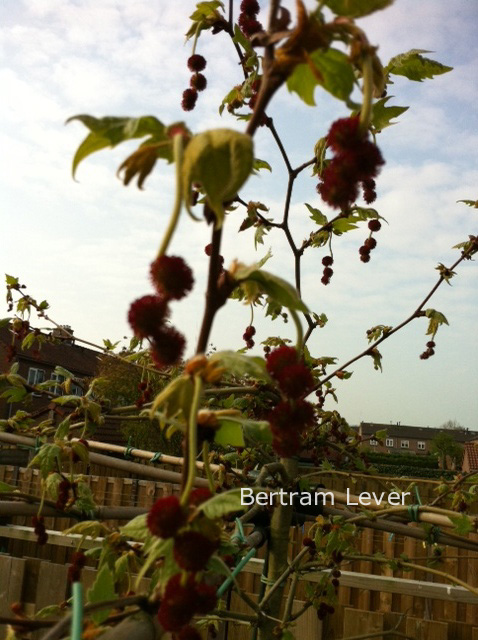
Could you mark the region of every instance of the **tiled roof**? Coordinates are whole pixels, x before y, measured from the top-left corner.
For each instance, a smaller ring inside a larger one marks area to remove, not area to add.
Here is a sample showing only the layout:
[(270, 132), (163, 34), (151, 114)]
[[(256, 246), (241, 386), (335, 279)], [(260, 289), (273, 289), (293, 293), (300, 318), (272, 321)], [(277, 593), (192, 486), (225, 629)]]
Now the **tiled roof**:
[(469, 462), (466, 467), (469, 471), (478, 470), (478, 442), (467, 442), (465, 444), (464, 459), (463, 463), (465, 466), (465, 461)]
[(428, 440), (432, 439), (437, 435), (445, 431), (453, 436), (456, 442), (463, 443), (474, 439), (478, 439), (478, 432), (471, 431), (467, 429), (459, 430), (452, 429), (446, 430), (433, 427), (420, 427), (397, 424), (385, 424), (361, 422), (363, 436), (368, 436), (373, 434), (377, 431), (386, 430), (388, 437)]
[[(33, 348), (27, 349), (21, 349), (20, 345), (20, 341), (17, 341), (17, 359), (28, 361), (33, 363), (49, 365), (53, 367), (57, 366), (61, 366), (75, 374), (82, 377), (91, 377), (95, 375), (98, 365), (98, 358), (100, 352), (81, 346), (64, 341), (57, 344), (51, 343), (43, 343), (38, 351), (38, 342)], [(12, 340), (12, 334), (7, 326), (0, 329), (0, 349), (5, 350), (7, 346), (11, 344)]]

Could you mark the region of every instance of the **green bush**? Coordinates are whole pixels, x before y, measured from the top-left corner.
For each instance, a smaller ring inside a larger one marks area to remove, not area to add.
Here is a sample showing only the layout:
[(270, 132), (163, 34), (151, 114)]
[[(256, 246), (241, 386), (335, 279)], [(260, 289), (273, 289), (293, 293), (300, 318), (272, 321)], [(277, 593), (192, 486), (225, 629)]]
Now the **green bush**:
[(397, 477), (422, 478), (439, 479), (443, 478), (448, 480), (453, 478), (456, 472), (437, 469), (423, 468), (406, 465), (396, 465), (374, 464), (374, 467), (377, 471), (379, 475), (385, 475)]
[(415, 455), (404, 453), (380, 453), (371, 451), (367, 451), (368, 460), (373, 464), (396, 465), (405, 465), (414, 467), (434, 469), (438, 469), (438, 458), (434, 455), (430, 454), (424, 455)]

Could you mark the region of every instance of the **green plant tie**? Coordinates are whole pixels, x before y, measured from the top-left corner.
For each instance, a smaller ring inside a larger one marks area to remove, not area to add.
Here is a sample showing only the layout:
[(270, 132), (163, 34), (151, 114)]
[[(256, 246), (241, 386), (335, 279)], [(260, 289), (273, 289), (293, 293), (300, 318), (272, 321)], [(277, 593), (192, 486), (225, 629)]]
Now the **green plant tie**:
[(251, 558), (255, 556), (257, 551), (256, 548), (251, 548), (248, 552), (240, 561), (234, 569), (231, 574), (220, 586), (217, 591), (217, 598), (221, 597), (227, 590), (233, 581), (243, 568), (247, 564)]
[(417, 505), (411, 505), (408, 507), (408, 511), (409, 517), (412, 522), (419, 522), (419, 513), (420, 505), (416, 504)]
[(72, 586), (72, 598), (73, 604), (72, 608), (71, 629), (71, 640), (81, 640), (83, 628), (83, 588), (81, 582), (74, 582)]
[(127, 446), (125, 447), (124, 456), (127, 459), (131, 459), (132, 457), (131, 453), (134, 447), (133, 447), (131, 443), (132, 441), (131, 435), (128, 440)]
[(241, 520), (237, 517), (235, 521), (236, 531), (231, 538), (231, 542), (237, 540), (241, 543), (245, 543), (245, 536), (243, 526)]
[(162, 453), (158, 451), (159, 452), (154, 453), (153, 457), (151, 459), (151, 463), (159, 462), (162, 457), (163, 454)]

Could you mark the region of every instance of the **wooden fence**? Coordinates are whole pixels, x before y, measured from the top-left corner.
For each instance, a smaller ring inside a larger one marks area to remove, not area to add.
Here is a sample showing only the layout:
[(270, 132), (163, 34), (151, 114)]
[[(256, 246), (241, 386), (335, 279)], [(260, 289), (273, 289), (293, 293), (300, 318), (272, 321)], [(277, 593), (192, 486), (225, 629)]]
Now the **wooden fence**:
[[(459, 640), (478, 640), (478, 600), (471, 598), (469, 593), (451, 586), (449, 590), (425, 573), (396, 571), (368, 561), (361, 561), (345, 566), (338, 594), (337, 615), (332, 616), (321, 626), (312, 608), (298, 623), (295, 636), (301, 640), (326, 640), (393, 628), (405, 613), (398, 630), (411, 638)], [(0, 570), (0, 613), (5, 610), (6, 602), (16, 600), (20, 589), (21, 597), (32, 610), (45, 606), (45, 598), (52, 598), (51, 602), (57, 602), (66, 596), (67, 588), (66, 579), (67, 565), (77, 541), (53, 533), (47, 545), (39, 548), (28, 517), (16, 517), (7, 522), (0, 517), (0, 550), (9, 555), (0, 558), (3, 563), (10, 562), (10, 569)], [(138, 506), (148, 509), (158, 497), (178, 492), (175, 485), (131, 478), (89, 476), (89, 482), (97, 505)], [(358, 551), (366, 554), (381, 552), (388, 557), (398, 557), (403, 552), (412, 560), (422, 565), (430, 551), (421, 541), (402, 536), (365, 529), (358, 538)], [(447, 547), (437, 568), (478, 587), (478, 553)], [(0, 479), (27, 493), (39, 495), (40, 481), (38, 470), (4, 466), (0, 468)], [(347, 477), (331, 478), (324, 482), (328, 488), (343, 491), (348, 485), (353, 492), (383, 490), (383, 480), (366, 478), (352, 486)], [(259, 594), (262, 550), (258, 550), (258, 560), (249, 563), (240, 577), (241, 585), (248, 594)], [(302, 540), (311, 525), (307, 522), (304, 527), (291, 528), (290, 553), (295, 555), (302, 546)], [(250, 628), (229, 623), (228, 640), (244, 640), (250, 637)], [(42, 575), (58, 575), (58, 591), (36, 589)], [(75, 523), (73, 519), (47, 518), (45, 523), (48, 530), (59, 531)], [(433, 498), (434, 483), (422, 480), (419, 484), (420, 497), (424, 503)], [(300, 583), (297, 591), (295, 607), (300, 608), (305, 598), (305, 584)], [(242, 602), (234, 599), (231, 603), (234, 611), (244, 611)], [(19, 571), (23, 577), (5, 582), (7, 575), (16, 575)], [(409, 485), (409, 480), (395, 482), (401, 489)], [(92, 579), (93, 567), (87, 567), (85, 575)], [(478, 534), (470, 534), (470, 539), (478, 540)]]

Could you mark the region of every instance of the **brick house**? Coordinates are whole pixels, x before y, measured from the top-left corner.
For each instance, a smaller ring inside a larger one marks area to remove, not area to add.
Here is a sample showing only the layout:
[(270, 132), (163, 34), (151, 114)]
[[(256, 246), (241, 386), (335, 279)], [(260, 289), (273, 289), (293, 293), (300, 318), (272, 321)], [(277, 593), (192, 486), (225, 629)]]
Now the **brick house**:
[[(5, 373), (10, 369), (12, 362), (8, 362), (7, 354), (9, 348), (15, 339), (15, 353), (13, 361), (18, 363), (18, 374), (25, 378), (29, 384), (34, 385), (52, 379), (62, 382), (65, 378), (54, 373), (55, 367), (60, 366), (72, 373), (78, 380), (78, 384), (73, 383), (70, 393), (76, 395), (83, 395), (80, 380), (94, 377), (98, 367), (98, 360), (99, 352), (79, 345), (60, 329), (52, 332), (53, 342), (44, 342), (39, 350), (36, 343), (32, 348), (22, 349), (20, 340), (16, 340), (10, 328), (8, 326), (0, 328), (0, 372)], [(4, 398), (0, 398), (0, 419), (7, 419), (11, 416), (20, 408), (39, 415), (44, 413), (50, 402), (44, 395), (32, 393), (28, 407), (15, 403), (7, 403)], [(51, 390), (56, 391), (53, 386)]]
[[(446, 430), (438, 428), (401, 425), (401, 423), (391, 424), (385, 424), (361, 422), (357, 429), (364, 440), (363, 446), (369, 448), (379, 453), (404, 453), (420, 455), (430, 454), (431, 450), (431, 444), (434, 437)], [(473, 440), (478, 440), (478, 432), (467, 430), (469, 429), (451, 429), (445, 431), (452, 435), (456, 442), (462, 445)], [(371, 437), (378, 431), (384, 430), (388, 433), (382, 444)]]
[(478, 440), (475, 440), (465, 443), (463, 461), (462, 466), (462, 470), (464, 473), (468, 473), (472, 471), (478, 471)]

